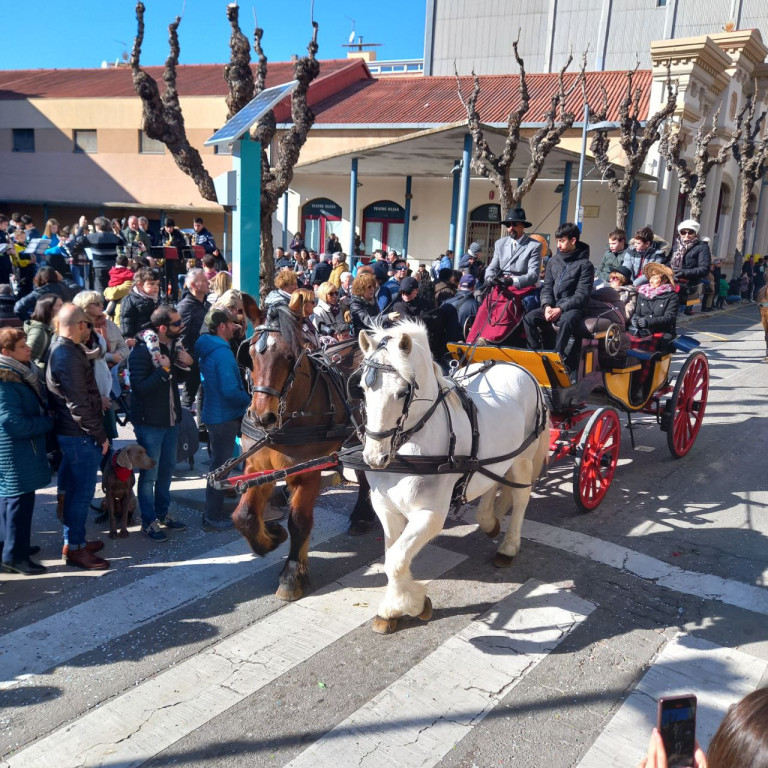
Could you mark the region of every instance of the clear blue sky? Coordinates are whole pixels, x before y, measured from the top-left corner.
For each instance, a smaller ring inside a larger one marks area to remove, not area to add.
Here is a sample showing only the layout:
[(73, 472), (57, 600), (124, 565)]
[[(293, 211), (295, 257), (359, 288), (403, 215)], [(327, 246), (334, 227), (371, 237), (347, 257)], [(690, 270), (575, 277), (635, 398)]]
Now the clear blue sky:
[[(108, 0), (102, 3), (91, 0), (30, 0), (19, 7), (26, 33), (11, 32), (7, 26), (0, 50), (0, 69), (66, 68), (99, 67), (104, 59), (112, 63), (126, 50), (130, 51), (136, 28), (134, 0)], [(379, 59), (419, 58), (423, 56), (425, 0), (314, 0), (314, 15), (320, 26), (318, 41), (320, 58), (345, 58), (347, 49), (340, 47), (347, 42), (355, 21), (355, 30), (365, 41), (383, 43), (376, 51)], [(184, 9), (180, 29), (181, 63), (218, 63), (227, 61), (230, 28), (226, 18), (226, 0), (177, 0), (144, 0), (146, 29), (142, 57), (142, 64), (162, 64), (167, 56), (167, 25)], [(263, 45), (269, 60), (287, 61), (293, 53), (304, 53), (311, 34), (310, 19), (311, 0), (261, 0), (255, 3), (240, 3), (240, 25), (247, 37), (252, 40), (255, 10), (259, 24), (264, 30)]]

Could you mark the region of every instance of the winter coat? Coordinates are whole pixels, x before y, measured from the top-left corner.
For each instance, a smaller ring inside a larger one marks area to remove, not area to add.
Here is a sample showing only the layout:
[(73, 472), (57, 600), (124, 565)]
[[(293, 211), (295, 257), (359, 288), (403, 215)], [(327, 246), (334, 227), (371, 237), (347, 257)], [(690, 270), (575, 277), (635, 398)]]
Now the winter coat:
[(346, 261), (341, 261), (334, 267), (332, 267), (331, 275), (328, 279), (335, 287), (340, 288), (341, 284), (341, 275), (345, 272), (349, 271), (349, 267)]
[[(131, 385), (130, 420), (134, 426), (146, 426), (166, 428), (179, 423), (181, 419), (181, 405), (176, 373), (177, 369), (172, 365), (170, 371), (155, 367), (150, 354), (143, 340), (138, 339), (128, 358), (128, 367)], [(162, 354), (172, 359), (171, 353), (168, 347), (161, 343), (160, 350)]]
[(201, 416), (204, 424), (218, 424), (242, 418), (250, 402), (250, 397), (247, 393), (234, 355), (228, 342), (213, 333), (199, 336), (194, 348), (194, 355), (200, 369), (205, 392)]
[(656, 247), (656, 240), (649, 245), (647, 250), (641, 253), (632, 248), (625, 250), (623, 265), (631, 271), (633, 279), (633, 284), (637, 286), (648, 282), (643, 273), (644, 265), (650, 262), (662, 263), (666, 264), (668, 261), (667, 255), (661, 250)]
[(584, 310), (592, 289), (594, 274), (594, 268), (589, 259), (590, 248), (586, 243), (578, 242), (574, 251), (562, 254), (559, 250), (548, 261), (540, 297), (541, 307), (553, 307), (561, 309), (564, 313), (573, 310)]
[(319, 299), (310, 320), (320, 335), (333, 336), (337, 333), (346, 330), (348, 326), (344, 321), (342, 312), (340, 308), (338, 312), (334, 313), (332, 307), (327, 303)]
[(110, 366), (114, 365), (114, 355), (119, 354), (122, 358), (121, 362), (126, 362), (130, 351), (120, 330), (113, 321), (107, 318), (107, 324), (105, 337), (107, 342), (107, 350), (105, 359)]
[(617, 289), (621, 299), (624, 303), (625, 308), (624, 313), (625, 319), (628, 323), (634, 314), (636, 309), (638, 295), (638, 291), (636, 287), (632, 285), (627, 285)]
[(645, 329), (653, 333), (663, 333), (676, 334), (676, 322), (679, 306), (678, 294), (673, 290), (651, 298), (646, 297), (642, 292), (638, 292), (638, 299), (635, 313), (630, 323), (636, 328)]
[(697, 241), (685, 254), (683, 257), (682, 267), (678, 268), (672, 267), (675, 274), (675, 278), (687, 281), (688, 290), (697, 287), (706, 276), (709, 271), (711, 264), (711, 257), (709, 243), (702, 241)]
[(0, 319), (10, 319), (16, 317), (14, 313), (14, 307), (16, 303), (16, 298), (11, 294), (0, 295)]
[(184, 326), (181, 337), (181, 341), (186, 349), (190, 352), (194, 349), (204, 323), (205, 317), (211, 306), (207, 299), (200, 301), (193, 296), (190, 292), (186, 292), (184, 296), (177, 305), (177, 309)]
[(58, 282), (52, 282), (35, 288), (25, 296), (17, 301), (14, 307), (14, 312), (17, 317), (23, 321), (29, 320), (34, 310), (38, 300), (49, 294), (53, 294), (59, 296), (64, 303), (70, 301), (70, 295), (65, 286)]
[(58, 435), (81, 437), (90, 436), (101, 446), (108, 439), (103, 424), (102, 400), (95, 379), (92, 366), (81, 346), (68, 339), (57, 336), (51, 346), (46, 377), (52, 414), (56, 425), (55, 430)]
[(484, 280), (489, 283), (493, 282), (498, 276), (502, 276), (510, 280), (514, 278), (513, 285), (518, 288), (522, 288), (537, 285), (540, 279), (540, 273), (542, 246), (540, 242), (524, 235), (517, 242), (516, 247), (513, 247), (513, 238), (505, 236), (496, 241), (494, 248), (494, 255), (485, 272)]
[(470, 327), (478, 312), (479, 304), (472, 291), (466, 290), (459, 290), (455, 297), (447, 299), (443, 304), (442, 307), (451, 307), (456, 313), (456, 318), (458, 325), (462, 332), (461, 338), (449, 340), (453, 341), (460, 341), (464, 340), (463, 332)]
[(131, 291), (132, 287), (132, 282), (126, 281), (120, 285), (115, 287), (106, 287), (104, 290), (104, 297), (106, 301), (114, 304), (113, 308), (109, 309), (109, 313), (117, 327), (121, 327), (121, 315), (122, 299), (126, 297)]
[(158, 300), (153, 299), (138, 292), (135, 286), (121, 301), (120, 322), (121, 331), (124, 337), (131, 338), (150, 323), (150, 317), (159, 304)]
[(321, 261), (314, 266), (310, 277), (310, 281), (313, 286), (317, 286), (329, 280), (332, 272), (332, 268), (330, 262)]
[(603, 256), (600, 264), (596, 270), (596, 279), (601, 280), (607, 284), (609, 281), (610, 273), (618, 267), (623, 265), (626, 249), (617, 253), (613, 253), (608, 246)]
[(444, 302), (456, 296), (458, 288), (453, 284), (448, 282), (440, 281), (434, 285), (435, 304), (439, 307)]
[(356, 295), (352, 295), (349, 308), (352, 325), (352, 335), (357, 338), (361, 330), (370, 330), (374, 328), (373, 318), (377, 317), (380, 311), (376, 302), (367, 302), (364, 297)]
[(112, 232), (96, 232), (88, 234), (85, 238), (84, 246), (90, 248), (93, 258), (93, 264), (94, 268), (109, 268), (114, 266), (117, 254), (117, 248), (125, 243), (122, 239)]
[(50, 482), (51, 472), (46, 453), (46, 442), (45, 435), (53, 430), (54, 420), (44, 412), (40, 401), (30, 385), (25, 384), (18, 372), (0, 365), (0, 496), (5, 497), (27, 493), (46, 486)]
[(24, 330), (26, 334), (28, 344), (32, 350), (32, 359), (39, 368), (44, 372), (47, 362), (49, 349), (54, 335), (54, 331), (52, 326), (36, 320), (29, 320), (24, 323)]

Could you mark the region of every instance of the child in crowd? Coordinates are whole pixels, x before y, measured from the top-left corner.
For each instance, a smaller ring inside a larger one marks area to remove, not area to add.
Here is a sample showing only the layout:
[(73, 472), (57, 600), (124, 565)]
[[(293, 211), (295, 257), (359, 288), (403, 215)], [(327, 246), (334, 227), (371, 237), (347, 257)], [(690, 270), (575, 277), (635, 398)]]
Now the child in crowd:
[(216, 258), (213, 254), (206, 253), (202, 260), (202, 264), (205, 276), (210, 282), (214, 279), (218, 273), (215, 268)]
[(134, 272), (130, 267), (131, 262), (128, 256), (124, 254), (119, 254), (116, 258), (115, 266), (109, 270), (109, 279), (107, 288), (104, 291), (104, 297), (108, 302), (106, 310), (106, 314), (117, 324), (119, 324), (120, 304), (122, 300), (131, 290)]
[(722, 274), (718, 283), (718, 293), (715, 305), (717, 309), (725, 309), (726, 298), (728, 294), (728, 281)]

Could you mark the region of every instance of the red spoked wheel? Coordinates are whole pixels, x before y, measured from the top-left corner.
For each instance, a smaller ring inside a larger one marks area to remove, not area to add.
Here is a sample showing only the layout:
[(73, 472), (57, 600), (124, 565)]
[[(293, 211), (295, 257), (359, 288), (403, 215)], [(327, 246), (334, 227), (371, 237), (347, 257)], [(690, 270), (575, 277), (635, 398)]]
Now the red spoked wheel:
[(612, 482), (619, 456), (621, 437), (621, 427), (618, 413), (612, 408), (599, 408), (591, 417), (582, 433), (576, 452), (573, 481), (573, 496), (579, 508), (584, 511), (592, 511), (602, 502)]
[(698, 435), (706, 408), (709, 386), (709, 367), (706, 355), (701, 351), (691, 354), (685, 362), (677, 378), (672, 397), (667, 406), (670, 419), (667, 425), (667, 441), (669, 450), (674, 458), (682, 458), (690, 451)]

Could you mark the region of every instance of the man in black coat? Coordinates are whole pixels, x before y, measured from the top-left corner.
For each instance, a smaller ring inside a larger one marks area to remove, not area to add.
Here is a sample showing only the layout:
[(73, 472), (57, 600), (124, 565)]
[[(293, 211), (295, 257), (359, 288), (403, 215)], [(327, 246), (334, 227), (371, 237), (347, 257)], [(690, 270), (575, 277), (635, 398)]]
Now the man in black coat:
[[(201, 268), (193, 268), (188, 271), (185, 280), (186, 291), (177, 308), (183, 324), (183, 330), (181, 336), (181, 341), (185, 349), (189, 352), (193, 350), (201, 332), (206, 315), (211, 306), (206, 297), (209, 291), (209, 282)], [(184, 407), (191, 408), (195, 401), (196, 396), (200, 387), (200, 372), (196, 360), (185, 379), (181, 401)]]
[[(589, 259), (589, 245), (580, 242), (580, 231), (575, 223), (563, 223), (556, 231), (557, 253), (548, 261), (540, 298), (541, 307), (527, 313), (523, 319), (529, 347), (534, 350), (552, 349), (561, 355), (570, 371), (577, 370), (580, 355), (581, 343), (578, 333), (579, 322), (583, 315), (592, 287), (594, 276), (594, 268)], [(566, 358), (566, 348), (570, 339), (574, 339), (571, 349)]]
[(103, 423), (104, 403), (97, 386), (91, 363), (88, 359), (82, 345), (90, 336), (91, 330), (83, 309), (71, 304), (64, 304), (58, 316), (58, 335), (51, 346), (46, 377), (49, 400), (59, 446), (63, 456), (58, 475), (58, 494), (63, 506), (64, 540), (63, 554), (68, 565), (90, 570), (103, 570), (109, 567), (109, 562), (96, 555), (103, 547), (102, 541), (86, 541), (86, 524), (89, 507), (93, 498), (97, 474), (102, 457), (110, 447)]
[(110, 220), (105, 217), (97, 217), (94, 221), (94, 232), (80, 238), (76, 237), (75, 243), (90, 249), (93, 259), (93, 277), (94, 289), (103, 295), (105, 289), (109, 282), (109, 270), (116, 265), (117, 247), (125, 244), (112, 230)]
[(142, 521), (142, 533), (154, 542), (164, 542), (168, 537), (163, 529), (183, 530), (186, 526), (169, 512), (171, 479), (176, 460), (178, 430), (182, 415), (177, 376), (181, 373), (176, 363), (190, 368), (194, 361), (188, 353), (176, 348), (174, 343), (184, 329), (178, 310), (163, 304), (152, 313), (150, 326), (156, 335), (156, 348), (148, 339), (148, 334), (141, 334), (128, 359), (131, 388), (130, 417), (138, 443), (144, 447), (148, 456), (156, 463), (153, 469), (139, 471), (137, 495)]

